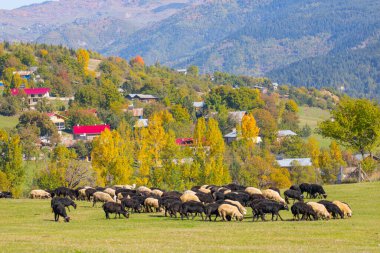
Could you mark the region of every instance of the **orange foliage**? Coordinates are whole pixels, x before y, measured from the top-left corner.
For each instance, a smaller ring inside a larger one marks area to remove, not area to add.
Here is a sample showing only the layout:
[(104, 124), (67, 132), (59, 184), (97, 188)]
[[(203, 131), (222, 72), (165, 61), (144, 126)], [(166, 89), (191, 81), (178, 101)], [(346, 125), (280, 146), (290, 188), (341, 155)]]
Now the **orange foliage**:
[(132, 61), (134, 63), (140, 64), (141, 65), (145, 65), (144, 59), (139, 55), (135, 57)]

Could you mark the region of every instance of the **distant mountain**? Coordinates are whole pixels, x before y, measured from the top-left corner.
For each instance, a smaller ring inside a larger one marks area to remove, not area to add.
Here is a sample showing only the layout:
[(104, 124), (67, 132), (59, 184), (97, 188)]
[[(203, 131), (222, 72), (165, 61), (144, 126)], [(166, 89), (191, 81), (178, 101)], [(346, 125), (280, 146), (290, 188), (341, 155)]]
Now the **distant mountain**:
[(295, 85), (344, 87), (350, 94), (375, 95), (380, 94), (380, 81), (378, 60), (377, 56), (380, 31), (380, 1), (366, 0), (160, 0), (60, 0), (7, 11), (1, 11), (0, 36), (6, 40), (36, 41), (40, 43), (64, 44), (74, 48), (83, 47), (93, 49), (105, 54), (114, 54), (129, 58), (138, 54), (142, 55), (147, 63), (158, 62), (176, 68), (181, 68), (191, 65), (198, 65), (202, 72), (225, 71), (233, 73), (259, 76), (266, 75), (281, 83), (290, 83)]

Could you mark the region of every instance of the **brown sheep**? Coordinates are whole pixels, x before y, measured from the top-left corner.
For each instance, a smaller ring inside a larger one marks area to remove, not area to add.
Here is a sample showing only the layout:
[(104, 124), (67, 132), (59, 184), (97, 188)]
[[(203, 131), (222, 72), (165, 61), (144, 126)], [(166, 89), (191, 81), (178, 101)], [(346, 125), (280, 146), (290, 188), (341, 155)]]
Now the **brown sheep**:
[(232, 221), (233, 218), (236, 218), (236, 220), (242, 221), (244, 217), (243, 216), (239, 211), (237, 207), (227, 204), (223, 204), (219, 206), (218, 210), (219, 216), (221, 216), (223, 220), (223, 221), (227, 221), (227, 216), (230, 216)]

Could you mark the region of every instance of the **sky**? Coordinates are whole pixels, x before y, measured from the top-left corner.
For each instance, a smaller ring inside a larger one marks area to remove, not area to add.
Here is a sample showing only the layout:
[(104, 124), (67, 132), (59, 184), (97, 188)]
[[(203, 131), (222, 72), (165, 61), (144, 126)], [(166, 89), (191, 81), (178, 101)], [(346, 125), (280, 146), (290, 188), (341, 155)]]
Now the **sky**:
[(16, 8), (23, 6), (28, 5), (35, 3), (39, 3), (47, 1), (48, 0), (0, 0), (0, 9), (8, 9), (8, 10)]

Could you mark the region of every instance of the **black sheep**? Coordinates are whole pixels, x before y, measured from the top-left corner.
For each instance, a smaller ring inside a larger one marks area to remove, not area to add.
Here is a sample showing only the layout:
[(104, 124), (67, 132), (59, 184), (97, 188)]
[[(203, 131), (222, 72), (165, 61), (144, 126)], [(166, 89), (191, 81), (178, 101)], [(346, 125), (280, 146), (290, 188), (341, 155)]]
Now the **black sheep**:
[(175, 216), (173, 217), (177, 218), (177, 213), (180, 213), (181, 212), (182, 202), (179, 200), (175, 200), (171, 202), (168, 205), (166, 210), (169, 212), (170, 217), (171, 217)]
[(293, 204), (295, 200), (297, 200), (303, 202), (304, 197), (302, 193), (298, 191), (289, 189), (284, 192), (284, 194), (286, 203), (289, 204), (289, 199), (293, 199)]
[(51, 207), (53, 207), (53, 205), (57, 203), (61, 203), (63, 206), (67, 207), (70, 212), (69, 206), (73, 206), (75, 210), (77, 207), (76, 203), (72, 200), (68, 198), (54, 197), (51, 201)]
[(217, 191), (215, 191), (212, 195), (215, 201), (222, 200), (226, 199), (225, 198), (225, 197), (224, 193)]
[(309, 192), (311, 197), (315, 198), (320, 197), (327, 198), (327, 195), (322, 186), (317, 184), (310, 184)]
[(301, 183), (299, 186), (300, 189), (302, 194), (306, 192), (307, 193), (306, 197), (310, 198), (310, 184), (306, 183)]
[(59, 221), (59, 217), (61, 216), (63, 217), (65, 222), (69, 222), (70, 221), (70, 217), (68, 217), (66, 211), (65, 207), (62, 203), (58, 202), (52, 206), (54, 214), (55, 221), (57, 222)]
[(142, 211), (143, 207), (139, 202), (138, 200), (132, 199), (124, 198), (121, 200), (121, 204), (123, 208), (128, 210), (130, 209), (134, 212), (140, 213)]
[(11, 192), (0, 192), (0, 198), (12, 198), (13, 197)]
[(295, 184), (296, 185), (292, 185), (289, 189), (301, 192), (302, 194), (302, 192), (299, 185)]
[(300, 215), (302, 215), (301, 220), (306, 220), (309, 219), (313, 218), (314, 220), (318, 220), (318, 216), (317, 214), (310, 205), (305, 204), (307, 203), (300, 202), (296, 202), (291, 208), (292, 213), (294, 217), (294, 219), (297, 218), (297, 220), (300, 220), (299, 214)]
[(344, 218), (344, 214), (343, 213), (338, 206), (331, 202), (326, 200), (322, 200), (317, 203), (319, 203), (325, 206), (328, 212), (331, 213), (332, 216), (335, 220), (338, 216), (339, 215), (342, 219)]
[(256, 217), (258, 219), (259, 215), (263, 221), (267, 221), (265, 219), (265, 214), (269, 213), (272, 214), (272, 221), (274, 220), (274, 216), (276, 216), (276, 220), (277, 222), (279, 216), (281, 220), (283, 220), (279, 213), (280, 210), (289, 210), (287, 206), (282, 203), (278, 203), (273, 201), (268, 202), (266, 201), (262, 201), (260, 202), (254, 206)]
[[(205, 206), (205, 212), (206, 218), (205, 217), (206, 222), (208, 217), (209, 221), (211, 221), (211, 216), (214, 215), (215, 215), (215, 217), (214, 221), (216, 221), (217, 217), (219, 217), (219, 214), (218, 209), (221, 204), (219, 203), (212, 203)], [(231, 204), (230, 202), (229, 204)]]
[(85, 190), (86, 197), (88, 201), (91, 201), (91, 198), (93, 195), (97, 190), (92, 188), (89, 188)]
[(181, 200), (179, 198), (175, 197), (163, 197), (160, 202), (161, 206), (159, 206), (165, 210), (164, 216), (165, 214), (165, 218), (166, 217), (169, 210), (170, 205), (175, 202), (181, 202)]
[(225, 185), (224, 187), (230, 189), (232, 191), (239, 191), (237, 190), (243, 191), (247, 188), (244, 186), (232, 183), (232, 184)]
[(170, 191), (168, 192), (164, 192), (162, 196), (161, 196), (162, 198), (167, 197), (178, 197), (178, 198), (182, 196), (182, 193), (177, 191)]
[(243, 206), (247, 206), (250, 199), (250, 195), (248, 193), (238, 192), (240, 193), (230, 192), (232, 193), (225, 194), (225, 199), (228, 199), (240, 202)]
[(65, 197), (70, 197), (72, 199), (76, 199), (77, 197), (75, 190), (69, 189), (71, 188), (63, 187), (59, 187), (54, 190), (54, 192), (55, 196), (60, 197), (60, 196)]
[(192, 215), (192, 219), (194, 219), (197, 214), (200, 214), (203, 221), (203, 213), (205, 212), (204, 207), (204, 206), (202, 203), (193, 201), (189, 201), (189, 202), (182, 203), (181, 208), (181, 213), (180, 211), (181, 217), (181, 219), (183, 219), (185, 215), (186, 216), (188, 220), (189, 218), (188, 214), (191, 213)]
[(106, 219), (109, 219), (109, 214), (111, 213), (115, 213), (115, 218), (114, 216), (115, 220), (118, 214), (120, 219), (120, 214), (122, 214), (125, 218), (129, 218), (129, 213), (123, 208), (121, 204), (113, 202), (105, 202), (107, 203), (103, 204), (103, 209), (105, 213), (106, 217)]
[(198, 197), (201, 202), (206, 203), (213, 203), (214, 201), (213, 196), (210, 194), (205, 193), (201, 192), (197, 192), (195, 195)]

